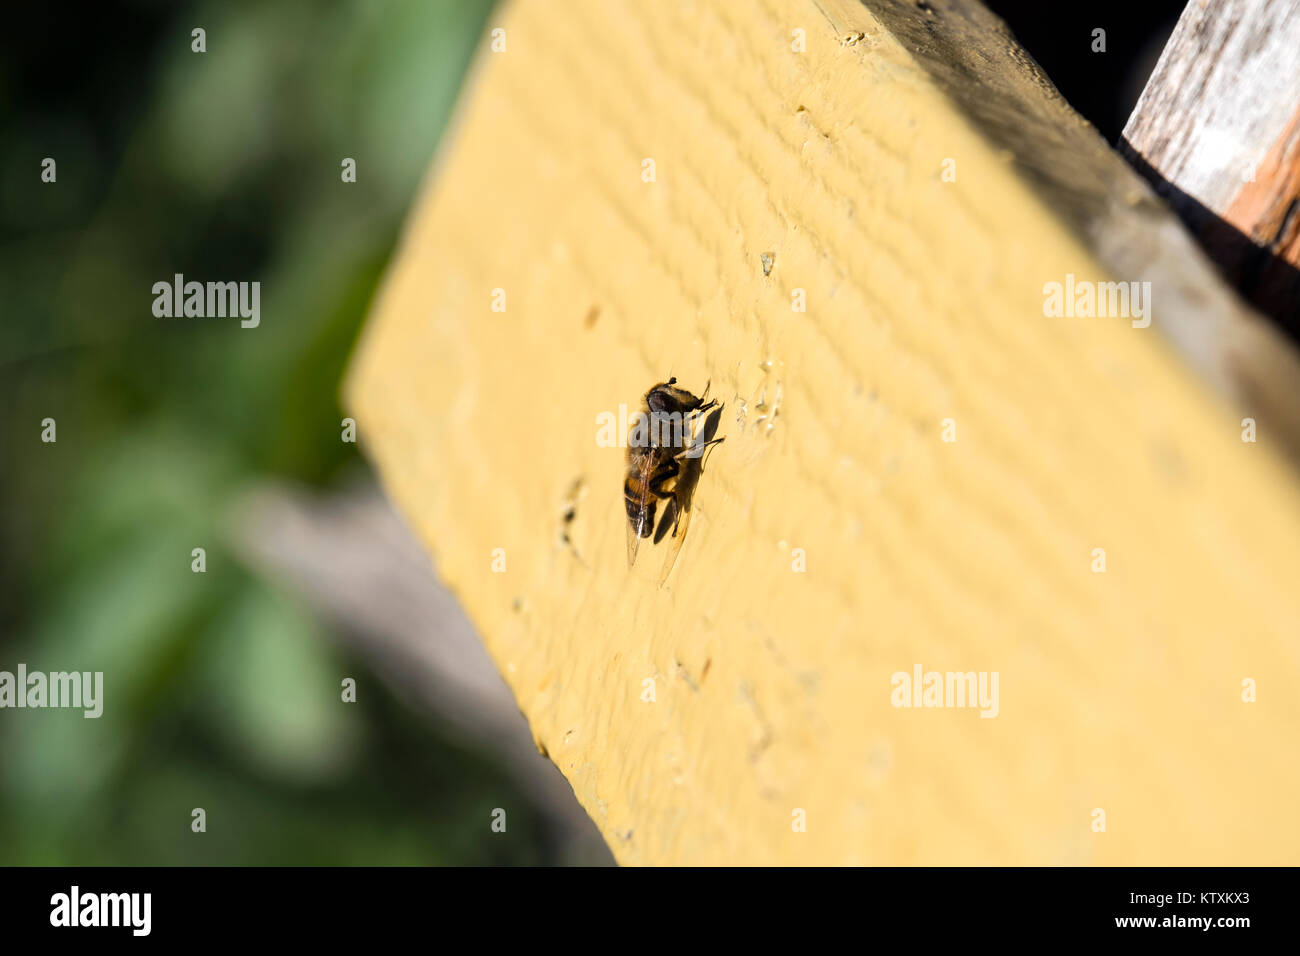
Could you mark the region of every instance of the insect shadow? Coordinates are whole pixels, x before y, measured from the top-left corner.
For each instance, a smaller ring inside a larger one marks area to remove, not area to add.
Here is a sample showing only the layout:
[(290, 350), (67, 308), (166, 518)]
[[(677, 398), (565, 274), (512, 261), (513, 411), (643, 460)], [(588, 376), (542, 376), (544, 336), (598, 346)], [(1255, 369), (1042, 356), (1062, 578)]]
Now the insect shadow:
[[(652, 540), (657, 544), (672, 530), (678, 519), (678, 508), (683, 512), (690, 512), (695, 491), (703, 471), (704, 461), (709, 452), (708, 448), (698, 457), (684, 457), (679, 460), (679, 473), (676, 479), (674, 495), (669, 498)], [(711, 441), (719, 428), (723, 407), (719, 406), (707, 415), (700, 433), (694, 440), (693, 444), (702, 444)]]

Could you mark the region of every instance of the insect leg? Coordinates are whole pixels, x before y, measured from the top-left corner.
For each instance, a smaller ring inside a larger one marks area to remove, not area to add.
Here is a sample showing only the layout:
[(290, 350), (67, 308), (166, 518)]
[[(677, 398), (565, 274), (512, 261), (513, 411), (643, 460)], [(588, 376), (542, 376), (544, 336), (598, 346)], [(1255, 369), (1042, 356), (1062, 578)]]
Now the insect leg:
[(725, 435), (724, 438), (717, 438), (702, 442), (698, 442), (693, 444), (677, 455), (673, 456), (674, 461), (689, 458), (698, 458), (704, 455), (706, 449), (719, 443), (725, 440)]

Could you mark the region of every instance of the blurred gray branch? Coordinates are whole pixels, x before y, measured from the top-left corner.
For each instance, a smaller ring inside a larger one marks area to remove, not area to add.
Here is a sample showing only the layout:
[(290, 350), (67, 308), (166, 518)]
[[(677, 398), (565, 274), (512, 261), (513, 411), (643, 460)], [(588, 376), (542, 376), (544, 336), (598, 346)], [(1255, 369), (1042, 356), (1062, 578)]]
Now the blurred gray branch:
[(233, 546), (249, 567), (332, 619), (341, 640), (373, 667), (400, 695), (417, 702), (478, 745), (495, 753), (554, 823), (569, 862), (592, 864), (614, 862), (603, 840), (554, 763), (539, 754), (527, 724), (510, 691), (453, 596), (438, 581), (430, 559), (375, 485), (366, 481), (339, 493), (323, 495), (281, 484), (263, 484), (241, 497), (228, 522)]

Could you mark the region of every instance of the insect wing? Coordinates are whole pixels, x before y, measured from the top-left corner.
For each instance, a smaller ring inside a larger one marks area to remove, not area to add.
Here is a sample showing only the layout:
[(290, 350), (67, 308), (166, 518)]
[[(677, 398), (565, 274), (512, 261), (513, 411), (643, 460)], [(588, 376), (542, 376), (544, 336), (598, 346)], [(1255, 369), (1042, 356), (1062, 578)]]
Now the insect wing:
[(659, 581), (660, 587), (665, 583), (674, 566), (687, 534), (693, 509), (694, 495), (703, 471), (704, 461), (710, 450), (724, 439), (714, 438), (721, 415), (721, 406), (706, 418), (704, 428), (698, 437), (693, 435), (685, 441), (686, 449), (675, 457), (680, 469), (674, 488), (674, 492), (664, 516), (665, 523), (671, 520), (672, 535), (667, 542), (664, 562)]
[(658, 583), (661, 587), (666, 581), (674, 566), (685, 539), (689, 525), (691, 512), (689, 508), (683, 508), (678, 505), (678, 500), (674, 497), (670, 502), (665, 514), (665, 520), (672, 520), (672, 532), (665, 544), (666, 551), (663, 564)]
[(627, 545), (628, 565), (630, 569), (633, 566), (636, 558), (640, 539), (639, 529), (642, 519), (634, 522), (630, 519), (627, 528)]
[(644, 455), (637, 459), (629, 473), (628, 477), (640, 491), (635, 495), (633, 511), (629, 514), (627, 529), (627, 547), (629, 568), (633, 566), (637, 555), (640, 539), (649, 535), (652, 529), (648, 528), (652, 496), (649, 488), (654, 459), (652, 455)]

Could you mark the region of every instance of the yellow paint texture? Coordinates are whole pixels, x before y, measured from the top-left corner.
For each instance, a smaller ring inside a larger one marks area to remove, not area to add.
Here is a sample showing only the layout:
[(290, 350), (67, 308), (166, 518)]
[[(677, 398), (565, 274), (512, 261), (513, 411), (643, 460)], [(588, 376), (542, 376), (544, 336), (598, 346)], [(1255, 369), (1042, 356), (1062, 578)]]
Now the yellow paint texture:
[[(483, 54), (375, 307), (348, 380), (345, 397), (388, 492), (423, 538), (511, 685), (539, 743), (562, 770), (623, 864), (1300, 864), (1300, 587), (1300, 493), (1267, 434), (1244, 444), (1239, 424), (1173, 356), (1156, 328), (1134, 329), (1125, 318), (1045, 318), (1044, 282), (1110, 278), (869, 13), (851, 0), (532, 2), (504, 6), (507, 52)], [(597, 447), (597, 415), (629, 405), (670, 374), (727, 402), (717, 447), (699, 485), (690, 535), (666, 587), (657, 588), (658, 553), (626, 567), (621, 448)], [(999, 712), (893, 707), (891, 674), (927, 670), (999, 672)], [(1242, 702), (1245, 678), (1258, 682), (1258, 702)], [(792, 53), (792, 30), (805, 30), (807, 52)], [(1092, 572), (1094, 548), (1105, 549), (1106, 573)], [(506, 312), (492, 312), (493, 289), (506, 291)], [(941, 181), (944, 159), (955, 160), (956, 182)], [(1094, 808), (1105, 810), (1106, 832), (1093, 832)], [(795, 289), (806, 294), (807, 312), (791, 311)]]

